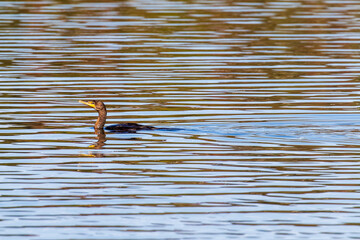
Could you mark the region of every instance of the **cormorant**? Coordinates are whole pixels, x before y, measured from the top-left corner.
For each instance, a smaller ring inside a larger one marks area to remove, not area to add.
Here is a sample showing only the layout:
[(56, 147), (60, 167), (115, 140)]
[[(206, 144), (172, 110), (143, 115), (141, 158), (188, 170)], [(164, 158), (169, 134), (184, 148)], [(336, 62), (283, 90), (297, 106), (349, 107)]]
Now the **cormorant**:
[[(98, 100), (94, 100), (86, 101), (80, 100), (79, 102), (89, 106), (95, 109), (98, 113), (98, 117), (94, 127), (96, 128), (94, 129), (104, 129), (104, 127), (106, 120), (107, 112), (105, 104), (102, 101)], [(149, 130), (156, 129), (156, 127), (137, 124), (138, 123), (122, 123), (120, 124), (112, 125), (105, 127), (105, 130), (116, 132), (136, 133), (138, 130)]]

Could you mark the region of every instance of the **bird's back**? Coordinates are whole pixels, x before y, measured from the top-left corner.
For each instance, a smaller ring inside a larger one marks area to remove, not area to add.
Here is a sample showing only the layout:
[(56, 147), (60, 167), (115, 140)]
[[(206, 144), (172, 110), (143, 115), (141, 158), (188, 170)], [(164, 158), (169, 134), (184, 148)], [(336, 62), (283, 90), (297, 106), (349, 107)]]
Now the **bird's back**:
[(135, 123), (123, 123), (121, 124), (111, 125), (104, 128), (107, 130), (115, 132), (126, 132), (133, 133), (138, 131), (139, 130), (151, 130), (156, 128), (152, 126), (143, 125)]

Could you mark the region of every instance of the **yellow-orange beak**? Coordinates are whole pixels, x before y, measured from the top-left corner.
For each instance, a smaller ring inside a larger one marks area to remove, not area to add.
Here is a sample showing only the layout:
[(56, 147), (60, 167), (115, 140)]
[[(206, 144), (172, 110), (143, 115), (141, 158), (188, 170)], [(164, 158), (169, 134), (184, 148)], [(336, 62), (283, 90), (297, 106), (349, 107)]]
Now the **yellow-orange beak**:
[(91, 103), (91, 101), (87, 101), (79, 100), (79, 102), (89, 106), (93, 108), (95, 108), (95, 104)]

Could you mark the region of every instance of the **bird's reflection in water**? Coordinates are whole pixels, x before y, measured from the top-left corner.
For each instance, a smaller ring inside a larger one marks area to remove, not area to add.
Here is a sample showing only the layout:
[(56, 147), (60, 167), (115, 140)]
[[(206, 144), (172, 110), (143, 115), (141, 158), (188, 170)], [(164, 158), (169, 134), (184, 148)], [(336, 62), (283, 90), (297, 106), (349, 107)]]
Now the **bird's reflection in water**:
[(106, 135), (104, 131), (104, 129), (99, 129), (95, 128), (95, 132), (96, 138), (97, 139), (96, 143), (93, 144), (88, 147), (96, 149), (100, 149), (104, 146), (107, 139), (106, 140)]
[[(97, 141), (89, 146), (89, 148), (94, 149), (102, 149), (105, 144), (106, 144), (105, 142), (107, 141), (105, 131), (104, 133), (104, 129), (95, 129), (95, 133)], [(91, 157), (101, 158), (105, 156), (102, 152), (98, 151), (92, 151), (87, 154), (82, 154), (86, 156)]]
[[(89, 148), (94, 149), (102, 149), (106, 144), (107, 139), (106, 136), (104, 129), (96, 129), (95, 127), (94, 131), (95, 130), (94, 132), (96, 136), (97, 141), (89, 146)], [(104, 153), (97, 151), (93, 151), (95, 152), (90, 152), (89, 155), (93, 157), (103, 157), (105, 156)], [(132, 137), (134, 138), (122, 138), (122, 140), (127, 140), (131, 141), (140, 139), (136, 138)]]

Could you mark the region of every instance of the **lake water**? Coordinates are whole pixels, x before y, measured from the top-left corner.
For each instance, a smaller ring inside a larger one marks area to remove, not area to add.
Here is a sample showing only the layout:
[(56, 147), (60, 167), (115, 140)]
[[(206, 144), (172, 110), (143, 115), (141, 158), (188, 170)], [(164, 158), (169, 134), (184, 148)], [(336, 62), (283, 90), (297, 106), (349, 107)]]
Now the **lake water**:
[[(200, 0), (176, 1), (156, 0), (102, 1), (30, 0), (26, 1), (1, 1), (0, 6), (0, 220), (0, 239), (26, 240), (193, 239), (360, 239), (360, 161), (360, 47), (360, 1), (275, 0), (271, 1)], [(107, 103), (108, 123), (133, 122), (174, 129), (145, 131), (134, 133), (95, 133), (93, 127), (97, 114), (93, 109), (77, 102), (81, 100), (100, 99)]]

